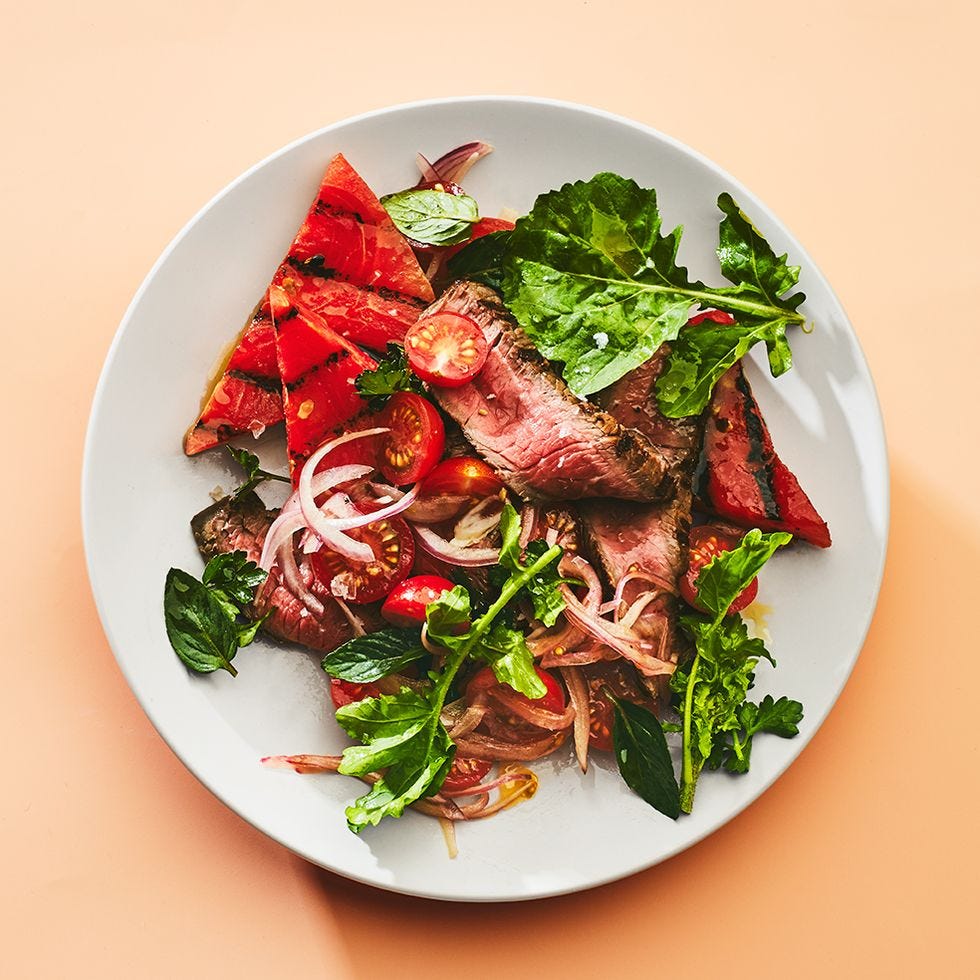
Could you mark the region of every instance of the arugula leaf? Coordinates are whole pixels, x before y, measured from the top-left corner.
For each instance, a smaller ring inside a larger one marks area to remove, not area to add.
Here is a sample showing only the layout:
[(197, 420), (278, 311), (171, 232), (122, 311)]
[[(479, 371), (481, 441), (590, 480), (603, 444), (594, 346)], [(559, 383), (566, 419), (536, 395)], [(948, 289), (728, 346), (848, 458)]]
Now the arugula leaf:
[(223, 668), (236, 676), (237, 671), (231, 662), (239, 648), (251, 643), (266, 617), (242, 624), (237, 619), (253, 600), (255, 588), (265, 580), (267, 573), (248, 559), (244, 550), (213, 556), (208, 562), (199, 581), (183, 570), (171, 568), (166, 578), (164, 596), (164, 613), (166, 629), (172, 648), (187, 666), (199, 673), (206, 673)]
[(380, 200), (397, 228), (404, 236), (421, 243), (442, 246), (458, 244), (469, 239), (473, 224), (479, 220), (477, 201), (465, 194), (457, 195), (438, 190), (413, 188), (383, 197)]
[(751, 582), (778, 548), (787, 544), (792, 540), (792, 535), (785, 532), (764, 533), (756, 528), (747, 532), (736, 548), (718, 554), (702, 568), (695, 582), (699, 603), (713, 615), (716, 626), (727, 615), (730, 605)]
[(227, 446), (228, 451), (234, 460), (241, 466), (245, 473), (246, 479), (232, 494), (232, 499), (237, 499), (265, 480), (273, 480), (287, 483), (291, 482), (289, 477), (272, 473), (261, 468), (259, 458), (248, 450)]
[(397, 672), (407, 665), (429, 655), (421, 644), (418, 629), (387, 628), (351, 639), (327, 654), (321, 662), (322, 669), (331, 676), (355, 683), (368, 683)]
[(238, 672), (231, 662), (239, 648), (239, 632), (234, 620), (229, 616), (226, 608), (211, 590), (183, 570), (171, 568), (166, 579), (164, 597), (164, 612), (166, 629), (171, 645), (178, 656), (189, 668), (200, 673), (208, 673), (220, 668), (236, 676)]
[[(501, 288), (505, 301), (530, 338), (547, 358), (563, 363), (563, 377), (575, 393), (583, 397), (608, 386), (648, 359), (663, 342), (678, 340), (657, 387), (661, 410), (673, 418), (701, 412), (718, 377), (756, 342), (766, 342), (773, 374), (783, 373), (791, 363), (785, 327), (804, 322), (797, 310), (804, 294), (783, 295), (797, 282), (799, 270), (777, 256), (727, 193), (717, 200), (724, 214), (719, 233), (721, 270), (733, 286), (711, 287), (692, 279), (676, 259), (682, 229), (664, 234), (655, 191), (612, 173), (599, 173), (590, 180), (568, 184), (537, 199), (531, 213), (519, 219), (512, 233), (477, 249), (478, 241), (459, 254), (454, 274), (473, 272)], [(715, 324), (691, 331), (681, 330), (697, 304), (735, 313), (739, 323), (719, 330)]]
[[(533, 605), (535, 617), (547, 626), (553, 626), (566, 604), (559, 587), (563, 580), (557, 571), (557, 562), (548, 565), (528, 580), (524, 588)], [(520, 537), (520, 520), (516, 511), (510, 504), (506, 504), (503, 510), (499, 527), (502, 541), (501, 545), (499, 563), (504, 569), (512, 573), (519, 572), (526, 567), (521, 558)], [(529, 543), (525, 550), (527, 564), (532, 563), (546, 552), (549, 546), (544, 540), (538, 539)]]
[(614, 717), (613, 724), (613, 742), (618, 768), (628, 786), (655, 809), (675, 820), (681, 812), (679, 789), (673, 771), (673, 765), (660, 722), (652, 713), (628, 701), (613, 696)]
[(463, 279), (484, 283), (498, 290), (502, 288), (503, 274), (503, 262), (508, 248), (511, 231), (501, 230), (475, 239), (448, 260), (447, 269), (451, 279)]
[(523, 633), (498, 621), (473, 649), (472, 654), (487, 661), (491, 667), (497, 680), (530, 698), (537, 699), (543, 697), (548, 690), (534, 668), (534, 660)]
[(385, 356), (380, 359), (375, 369), (361, 372), (355, 380), (355, 387), (359, 394), (367, 400), (371, 409), (377, 411), (383, 408), (389, 397), (397, 391), (413, 391), (420, 394), (424, 393), (422, 382), (409, 368), (403, 346), (394, 342), (389, 342)]
[(426, 606), (426, 618), (428, 635), (441, 645), (452, 650), (458, 650), (467, 642), (471, 617), (471, 601), (467, 589), (461, 585), (457, 585)]
[(749, 768), (752, 740), (754, 735), (761, 732), (771, 733), (784, 738), (794, 737), (799, 731), (798, 725), (803, 716), (803, 708), (800, 702), (783, 697), (776, 700), (767, 694), (760, 704), (748, 702), (742, 705), (738, 713), (740, 728), (727, 733), (724, 740), (717, 743), (708, 761), (708, 767), (715, 769), (721, 766), (731, 773), (745, 773)]

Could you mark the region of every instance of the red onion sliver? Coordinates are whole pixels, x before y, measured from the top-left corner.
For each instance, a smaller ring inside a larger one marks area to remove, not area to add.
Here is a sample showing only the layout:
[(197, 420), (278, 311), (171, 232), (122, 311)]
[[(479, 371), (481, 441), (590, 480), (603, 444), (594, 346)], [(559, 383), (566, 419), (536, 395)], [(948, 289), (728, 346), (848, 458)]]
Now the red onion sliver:
[(437, 171), (423, 154), (417, 152), (416, 157), (416, 163), (419, 169), (421, 176), (425, 182), (437, 183), (442, 179)]
[(480, 140), (460, 145), (439, 158), (431, 165), (431, 169), (436, 172), (438, 180), (457, 183), (459, 184), (475, 163), (493, 151), (493, 146)]
[(259, 561), (259, 566), (267, 572), (271, 570), (274, 558), (284, 541), (291, 541), (293, 535), (305, 526), (302, 515), (294, 508), (290, 509), (285, 504), (278, 517), (274, 520), (267, 533), (263, 544), (263, 548)]
[(559, 668), (569, 694), (569, 701), (575, 712), (573, 727), (573, 734), (576, 757), (583, 772), (587, 771), (587, 762), (590, 727), (590, 720), (588, 685), (577, 666), (563, 666)]
[(354, 516), (346, 517), (332, 520), (332, 526), (339, 531), (345, 531), (365, 526), (397, 515), (408, 509), (417, 497), (422, 483), (417, 483), (398, 500), (381, 509), (365, 514), (359, 512)]
[(527, 502), (522, 508), (521, 513), (521, 527), (519, 539), (520, 549), (524, 549), (530, 541), (534, 528), (538, 521), (539, 511), (537, 506)]
[(461, 548), (450, 543), (426, 526), (412, 526), (422, 548), (430, 554), (451, 564), (463, 567), (477, 567), (497, 564), (499, 557), (499, 550), (491, 548)]
[(515, 691), (509, 685), (501, 684), (488, 690), (488, 694), (510, 713), (539, 728), (551, 731), (559, 731), (568, 728), (574, 720), (574, 709), (569, 707), (560, 712), (555, 712), (541, 707), (532, 700)]

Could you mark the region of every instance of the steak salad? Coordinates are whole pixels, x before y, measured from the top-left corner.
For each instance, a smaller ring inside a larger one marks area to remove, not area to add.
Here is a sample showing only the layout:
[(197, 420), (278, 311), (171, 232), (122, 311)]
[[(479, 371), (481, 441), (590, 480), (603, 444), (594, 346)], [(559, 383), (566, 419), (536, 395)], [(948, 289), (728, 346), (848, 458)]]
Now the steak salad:
[[(235, 671), (235, 654), (262, 633), (319, 654), (337, 722), (353, 743), (339, 756), (275, 756), (262, 761), (301, 772), (340, 772), (368, 784), (345, 812), (354, 833), (412, 809), (452, 822), (486, 817), (534, 795), (538, 780), (528, 764), (569, 744), (583, 773), (593, 752), (611, 752), (628, 787), (669, 819), (691, 811), (703, 770), (748, 771), (755, 734), (796, 735), (803, 707), (791, 698), (750, 698), (756, 668), (774, 660), (741, 612), (755, 600), (762, 566), (784, 545), (829, 547), (830, 532), (774, 445), (740, 361), (756, 343), (764, 343), (773, 376), (791, 367), (788, 331), (803, 324), (797, 269), (778, 256), (728, 194), (721, 194), (718, 256), (725, 286), (696, 282), (676, 260), (681, 230), (663, 232), (655, 192), (609, 172), (544, 193), (518, 221), (483, 216), (460, 182), (490, 146), (471, 142), (431, 163), (419, 156), (419, 184), (379, 200), (341, 154), (332, 159), (305, 220), (184, 437), (188, 457), (283, 421), (289, 475), (267, 472), (247, 449), (227, 447), (246, 474), (242, 486), (192, 517), (192, 532), (206, 564), (200, 578), (172, 568), (165, 584), (164, 613), (170, 643), (189, 669)], [(267, 479), (288, 482), (292, 492), (280, 508), (268, 508), (255, 490)]]

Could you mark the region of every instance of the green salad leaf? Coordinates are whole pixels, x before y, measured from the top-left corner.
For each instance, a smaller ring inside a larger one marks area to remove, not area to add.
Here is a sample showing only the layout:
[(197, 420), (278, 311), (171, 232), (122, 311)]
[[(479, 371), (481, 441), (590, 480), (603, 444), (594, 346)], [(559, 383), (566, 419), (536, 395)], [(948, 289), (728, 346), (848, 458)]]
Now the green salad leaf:
[(457, 244), (469, 239), (473, 224), (479, 220), (478, 206), (474, 199), (464, 194), (458, 195), (435, 189), (414, 188), (383, 197), (379, 199), (399, 231), (407, 237), (421, 243), (442, 246)]
[(748, 772), (751, 738), (760, 731), (770, 731), (790, 738), (803, 714), (800, 703), (782, 698), (777, 702), (767, 699), (757, 706), (746, 700), (760, 660), (774, 661), (761, 638), (749, 636), (746, 624), (738, 614), (726, 615), (732, 600), (750, 583), (777, 548), (788, 542), (791, 536), (783, 533), (763, 534), (759, 529), (750, 530), (736, 548), (720, 554), (704, 566), (696, 582), (699, 602), (710, 611), (707, 616), (692, 612), (680, 616), (680, 625), (694, 642), (695, 656), (690, 664), (677, 669), (671, 679), (683, 735), (680, 801), (683, 812), (691, 812), (698, 778), (703, 769), (724, 767), (732, 772)]
[(368, 683), (400, 671), (409, 664), (427, 657), (428, 653), (421, 644), (418, 630), (411, 628), (386, 628), (351, 639), (327, 654), (321, 662), (322, 669), (331, 676), (354, 683)]
[(419, 378), (410, 370), (404, 348), (395, 342), (389, 342), (384, 356), (378, 362), (376, 368), (361, 372), (355, 379), (356, 390), (369, 403), (369, 407), (376, 412), (382, 409), (389, 398), (397, 391), (413, 391), (417, 393), (424, 393), (424, 388)]
[[(574, 393), (584, 397), (608, 386), (645, 361), (666, 341), (677, 341), (657, 386), (659, 407), (669, 418), (697, 414), (706, 406), (716, 379), (757, 342), (767, 343), (772, 373), (779, 375), (792, 364), (785, 328), (804, 322), (798, 309), (805, 295), (792, 292), (800, 271), (777, 255), (728, 194), (720, 195), (719, 260), (730, 286), (712, 287), (692, 278), (676, 259), (683, 229), (664, 232), (655, 191), (608, 171), (539, 196), (529, 214), (517, 220), (515, 229), (472, 242), (449, 263), (453, 276), (472, 276), (499, 288), (508, 307), (543, 355), (561, 364), (562, 375)], [(709, 324), (682, 330), (696, 306), (726, 310), (738, 320), (733, 326)]]
[(237, 499), (249, 491), (253, 490), (258, 484), (266, 480), (273, 480), (287, 483), (291, 482), (289, 477), (273, 473), (262, 469), (259, 458), (248, 450), (227, 446), (228, 451), (232, 457), (244, 470), (246, 479), (232, 494), (233, 499)]
[(247, 606), (253, 601), (255, 588), (265, 580), (266, 574), (248, 559), (245, 552), (240, 551), (214, 556), (206, 565), (200, 581), (183, 570), (171, 568), (166, 578), (164, 593), (164, 619), (170, 645), (187, 667), (201, 674), (223, 669), (236, 676), (237, 670), (231, 662), (238, 650), (252, 642), (263, 620), (240, 622)]

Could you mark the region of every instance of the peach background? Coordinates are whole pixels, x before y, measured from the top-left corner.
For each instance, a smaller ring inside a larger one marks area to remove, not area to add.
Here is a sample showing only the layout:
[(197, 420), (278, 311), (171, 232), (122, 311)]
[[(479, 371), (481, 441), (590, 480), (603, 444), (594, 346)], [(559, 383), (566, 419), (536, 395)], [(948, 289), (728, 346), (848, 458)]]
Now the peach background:
[[(459, 974), (535, 976), (977, 976), (977, 635), (965, 610), (974, 607), (980, 544), (975, 424), (977, 172), (975, 42), (980, 23), (973, 3), (864, 0), (818, 3), (517, 2), (426, 4), (294, 2), (277, 14), (269, 2), (71, 3), (4, 4), (5, 52), (0, 64), (3, 145), (1, 277), (7, 312), (5, 535), (2, 592), (6, 665), (0, 714), (4, 753), (0, 854), (0, 970), (10, 977), (357, 976), (368, 967), (402, 977), (429, 977), (471, 937), (493, 951)], [(890, 439), (894, 526), (881, 602), (865, 650), (836, 710), (796, 764), (760, 801), (707, 841), (658, 868), (591, 893), (520, 906), (463, 907), (406, 899), (349, 883), (303, 863), (227, 811), (183, 769), (146, 721), (114, 664), (93, 608), (83, 564), (77, 499), (83, 435), (101, 361), (130, 298), (159, 252), (192, 214), (232, 177), (287, 141), (349, 114), (414, 98), (483, 92), (532, 93), (591, 103), (647, 122), (703, 151), (760, 194), (791, 227), (834, 284), (855, 323), (878, 384)]]

